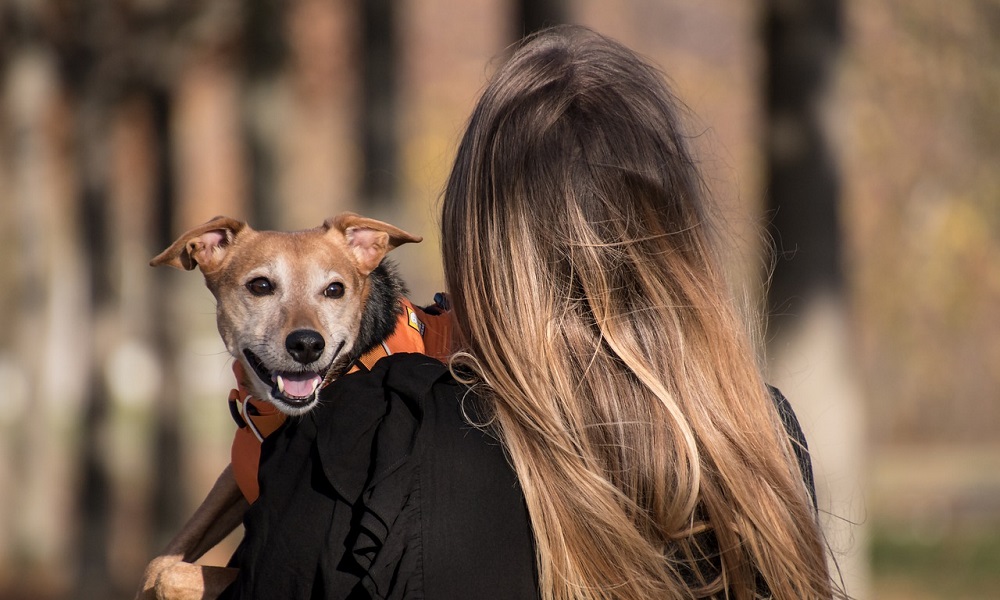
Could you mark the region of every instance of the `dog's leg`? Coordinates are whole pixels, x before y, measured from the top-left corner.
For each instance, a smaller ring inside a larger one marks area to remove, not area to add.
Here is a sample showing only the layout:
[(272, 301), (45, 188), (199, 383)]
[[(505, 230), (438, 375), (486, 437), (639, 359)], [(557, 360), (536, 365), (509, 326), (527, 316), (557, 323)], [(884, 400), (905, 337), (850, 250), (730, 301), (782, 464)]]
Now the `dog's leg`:
[[(249, 505), (243, 497), (233, 476), (231, 467), (227, 465), (206, 498), (161, 555), (150, 562), (145, 571), (142, 583), (135, 600), (150, 600), (154, 598), (215, 598), (235, 577), (235, 570), (216, 567), (207, 567), (191, 564), (223, 539), (239, 525)], [(219, 587), (212, 595), (207, 595), (211, 588)]]
[(249, 506), (236, 483), (231, 466), (227, 466), (222, 473), (205, 499), (182, 529), (168, 545), (166, 554), (182, 554), (184, 562), (192, 562), (199, 559), (209, 550), (219, 543), (241, 523), (244, 515)]

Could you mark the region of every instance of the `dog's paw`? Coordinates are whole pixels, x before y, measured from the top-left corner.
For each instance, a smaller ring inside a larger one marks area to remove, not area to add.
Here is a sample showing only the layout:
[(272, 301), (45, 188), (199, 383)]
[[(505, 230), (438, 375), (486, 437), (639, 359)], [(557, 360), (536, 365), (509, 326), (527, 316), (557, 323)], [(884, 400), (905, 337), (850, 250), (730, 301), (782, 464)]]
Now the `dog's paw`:
[(169, 555), (155, 558), (148, 564), (144, 572), (141, 585), (135, 596), (135, 600), (154, 600), (157, 598), (156, 587), (160, 574), (183, 559), (180, 555)]
[(159, 573), (155, 583), (155, 599), (160, 600), (211, 600), (217, 598), (235, 579), (238, 571), (234, 569), (221, 567), (197, 565), (184, 562), (177, 562), (168, 566)]

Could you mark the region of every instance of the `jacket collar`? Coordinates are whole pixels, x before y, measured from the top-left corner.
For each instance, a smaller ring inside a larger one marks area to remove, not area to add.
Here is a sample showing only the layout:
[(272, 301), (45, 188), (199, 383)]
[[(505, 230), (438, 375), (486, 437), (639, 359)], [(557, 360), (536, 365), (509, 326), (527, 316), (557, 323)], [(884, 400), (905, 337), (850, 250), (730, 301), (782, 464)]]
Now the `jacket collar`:
[(379, 361), (371, 371), (348, 374), (338, 379), (338, 385), (325, 388), (321, 394), (320, 405), (305, 417), (315, 422), (317, 447), (323, 473), (336, 492), (350, 503), (356, 501), (365, 490), (374, 486), (405, 464), (412, 453), (423, 421), (424, 402), (436, 382), (449, 376), (448, 369), (438, 361), (418, 353), (396, 353)]

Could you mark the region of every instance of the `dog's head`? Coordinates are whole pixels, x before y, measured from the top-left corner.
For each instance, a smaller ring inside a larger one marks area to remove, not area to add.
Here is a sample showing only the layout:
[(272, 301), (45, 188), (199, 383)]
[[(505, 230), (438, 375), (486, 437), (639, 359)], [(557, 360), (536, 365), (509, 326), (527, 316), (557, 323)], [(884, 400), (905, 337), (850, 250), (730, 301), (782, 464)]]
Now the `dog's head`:
[(323, 379), (345, 368), (359, 335), (364, 308), (371, 289), (369, 276), (390, 250), (404, 243), (418, 242), (422, 239), (389, 224), (346, 212), (328, 220), (319, 228), (293, 232), (255, 231), (246, 223), (227, 217), (218, 217), (185, 233), (149, 263), (153, 266), (167, 265), (184, 270), (200, 269), (217, 302), (217, 325), (228, 351), (242, 363), (255, 397), (272, 402), (281, 411), (290, 415), (302, 414), (314, 407)]

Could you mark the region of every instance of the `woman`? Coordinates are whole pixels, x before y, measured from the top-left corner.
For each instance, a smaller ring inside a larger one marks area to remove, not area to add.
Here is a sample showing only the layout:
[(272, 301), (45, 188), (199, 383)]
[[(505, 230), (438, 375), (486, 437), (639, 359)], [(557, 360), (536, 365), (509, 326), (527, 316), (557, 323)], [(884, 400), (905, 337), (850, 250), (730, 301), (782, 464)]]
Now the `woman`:
[(395, 355), (381, 361), (369, 374), (345, 376), (331, 390), (321, 408), (265, 441), (260, 500), (247, 513), (245, 542), (236, 560), (241, 575), (228, 595), (253, 597), (602, 598), (684, 598), (721, 597), (829, 598), (834, 595), (813, 503), (809, 460), (800, 431), (786, 402), (763, 383), (747, 333), (731, 306), (715, 251), (701, 182), (677, 120), (677, 108), (660, 75), (626, 48), (583, 28), (563, 27), (538, 34), (523, 44), (493, 78), (473, 112), (443, 199), (442, 246), (457, 335), (450, 370), (417, 355)]
[[(686, 597), (720, 592), (726, 583), (736, 598), (750, 598), (761, 583), (777, 598), (829, 597), (832, 593), (814, 509), (781, 418), (760, 375), (749, 340), (730, 303), (711, 237), (699, 176), (677, 122), (676, 102), (656, 72), (624, 47), (584, 29), (562, 28), (532, 38), (494, 77), (473, 113), (445, 194), (442, 223), (445, 272), (463, 349), (452, 361), (492, 410), (492, 424), (507, 449), (526, 499), (536, 546), (540, 586), (544, 597)], [(719, 560), (700, 560), (705, 553), (719, 553)]]

